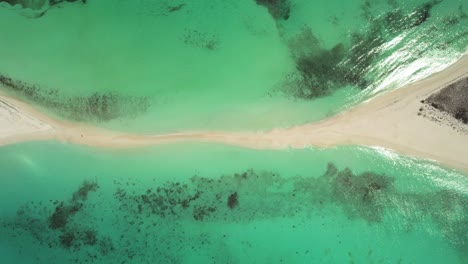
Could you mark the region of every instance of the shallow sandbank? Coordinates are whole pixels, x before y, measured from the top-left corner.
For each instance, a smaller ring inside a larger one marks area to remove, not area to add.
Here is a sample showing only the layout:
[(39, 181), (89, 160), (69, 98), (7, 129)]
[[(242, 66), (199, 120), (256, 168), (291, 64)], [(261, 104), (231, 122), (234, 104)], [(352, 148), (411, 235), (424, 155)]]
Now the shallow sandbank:
[(400, 153), (438, 161), (443, 164), (468, 172), (468, 134), (444, 124), (436, 122), (417, 114), (422, 105), (421, 101), (453, 82), (468, 75), (468, 56), (464, 56), (459, 61), (440, 72), (436, 73), (421, 81), (381, 95), (350, 110), (319, 122), (282, 129), (275, 129), (270, 131), (244, 132), (201, 131), (152, 135), (140, 135), (124, 133), (97, 128), (85, 124), (59, 121), (49, 117), (29, 105), (0, 93), (0, 146), (24, 141), (53, 140), (100, 147), (125, 148), (172, 143), (184, 141), (211, 142), (235, 145), (249, 148), (264, 149), (301, 148), (309, 146), (326, 147), (350, 144), (382, 147), (395, 150)]

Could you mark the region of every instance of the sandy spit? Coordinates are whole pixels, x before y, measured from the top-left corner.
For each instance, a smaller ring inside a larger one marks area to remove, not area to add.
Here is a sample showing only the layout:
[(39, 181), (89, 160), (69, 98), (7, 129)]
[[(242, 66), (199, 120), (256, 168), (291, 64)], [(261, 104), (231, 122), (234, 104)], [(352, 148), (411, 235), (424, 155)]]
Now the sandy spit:
[(182, 142), (204, 142), (219, 143), (257, 149), (269, 149), (302, 148), (310, 146), (321, 147), (329, 147), (339, 145), (359, 145), (381, 147), (394, 150), (399, 153), (436, 161), (468, 173), (468, 134), (459, 132), (448, 126), (434, 122), (417, 114), (421, 105), (421, 101), (453, 81), (468, 75), (468, 56), (463, 56), (459, 61), (440, 72), (434, 74), (423, 80), (380, 95), (345, 112), (318, 122), (281, 129), (276, 129), (268, 131), (240, 132), (212, 131), (190, 131), (179, 133), (148, 135), (139, 135), (107, 130), (80, 123), (66, 122), (53, 119), (27, 104), (4, 94), (0, 93), (0, 146), (19, 142), (49, 140), (107, 148), (131, 148), (144, 146)]

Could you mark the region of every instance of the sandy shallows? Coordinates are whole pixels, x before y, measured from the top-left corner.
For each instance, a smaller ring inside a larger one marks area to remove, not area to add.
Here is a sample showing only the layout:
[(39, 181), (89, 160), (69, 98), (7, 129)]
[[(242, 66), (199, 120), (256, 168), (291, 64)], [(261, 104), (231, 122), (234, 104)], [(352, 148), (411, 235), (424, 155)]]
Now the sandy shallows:
[(420, 102), (450, 84), (468, 75), (468, 56), (464, 56), (457, 62), (446, 69), (423, 80), (393, 91), (385, 93), (359, 105), (350, 110), (319, 122), (269, 131), (230, 132), (224, 131), (191, 131), (176, 133), (149, 135), (131, 134), (97, 128), (85, 124), (59, 121), (49, 117), (23, 102), (0, 94), (0, 146), (17, 142), (41, 140), (55, 140), (98, 147), (125, 148), (190, 141), (195, 142), (209, 142), (236, 145), (249, 148), (262, 149), (302, 148), (307, 146), (326, 147), (338, 145), (354, 145), (377, 146), (395, 150), (400, 153), (438, 161), (444, 164), (468, 172), (468, 134), (439, 122), (435, 122), (417, 113), (424, 103)]

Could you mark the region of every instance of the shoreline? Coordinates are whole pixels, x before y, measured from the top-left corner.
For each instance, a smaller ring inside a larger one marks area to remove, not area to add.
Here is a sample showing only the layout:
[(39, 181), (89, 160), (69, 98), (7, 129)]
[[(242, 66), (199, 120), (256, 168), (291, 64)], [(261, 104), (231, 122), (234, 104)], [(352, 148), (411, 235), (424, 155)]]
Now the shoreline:
[(162, 144), (169, 144), (189, 141), (194, 142), (226, 144), (255, 149), (271, 149), (302, 148), (313, 146), (321, 148), (342, 145), (357, 145), (386, 148), (402, 154), (435, 161), (464, 172), (468, 172), (468, 134), (459, 132), (446, 125), (439, 124), (416, 114), (421, 105), (420, 101), (458, 79), (468, 76), (468, 55), (464, 55), (456, 62), (445, 69), (419, 81), (377, 96), (346, 111), (317, 122), (267, 131), (238, 132), (208, 131), (146, 135), (139, 135), (107, 130), (84, 124), (56, 120), (39, 111), (32, 106), (4, 94), (0, 92), (0, 146), (28, 141), (56, 140), (62, 142), (108, 148), (131, 148)]

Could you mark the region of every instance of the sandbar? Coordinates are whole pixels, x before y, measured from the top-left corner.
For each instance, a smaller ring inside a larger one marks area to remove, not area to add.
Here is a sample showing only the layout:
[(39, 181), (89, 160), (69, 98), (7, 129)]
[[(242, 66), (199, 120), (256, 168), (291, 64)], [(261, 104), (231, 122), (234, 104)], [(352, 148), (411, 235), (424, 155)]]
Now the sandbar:
[(275, 149), (315, 147), (331, 147), (339, 145), (359, 145), (391, 149), (398, 153), (435, 161), (448, 166), (468, 173), (468, 133), (454, 129), (450, 126), (435, 122), (418, 114), (424, 100), (449, 84), (468, 76), (468, 56), (465, 55), (449, 67), (422, 80), (400, 88), (381, 94), (346, 111), (318, 122), (285, 128), (280, 128), (267, 131), (247, 131), (243, 132), (215, 131), (189, 131), (177, 133), (140, 135), (108, 130), (86, 124), (58, 120), (48, 116), (32, 106), (10, 96), (0, 93), (0, 146), (28, 141), (56, 140), (62, 142), (109, 148), (129, 148), (181, 142), (206, 142), (226, 144), (255, 149)]

